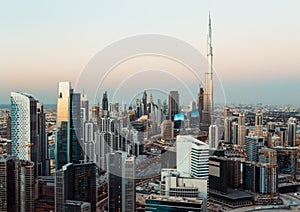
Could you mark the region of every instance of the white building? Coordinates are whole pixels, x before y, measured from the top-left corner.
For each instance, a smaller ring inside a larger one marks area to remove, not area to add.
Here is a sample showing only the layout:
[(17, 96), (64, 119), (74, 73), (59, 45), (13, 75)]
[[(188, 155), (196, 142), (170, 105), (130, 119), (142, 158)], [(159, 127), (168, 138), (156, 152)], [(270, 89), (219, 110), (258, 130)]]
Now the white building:
[(191, 136), (187, 135), (183, 136), (177, 136), (176, 143), (176, 153), (177, 151), (176, 163), (177, 171), (180, 172), (181, 176), (184, 177), (195, 177), (208, 178), (208, 172), (209, 167), (208, 163), (209, 157), (209, 146), (205, 143), (198, 140)]

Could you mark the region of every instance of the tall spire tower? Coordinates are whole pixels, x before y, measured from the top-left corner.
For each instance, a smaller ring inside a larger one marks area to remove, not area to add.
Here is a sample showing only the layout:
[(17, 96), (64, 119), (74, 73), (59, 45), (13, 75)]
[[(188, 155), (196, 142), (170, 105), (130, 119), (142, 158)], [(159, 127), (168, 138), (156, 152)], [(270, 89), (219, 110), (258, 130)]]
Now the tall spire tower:
[(212, 32), (211, 21), (210, 12), (209, 14), (209, 23), (208, 27), (207, 44), (207, 54), (208, 66), (208, 70), (205, 74), (205, 81), (204, 98), (204, 102), (202, 116), (203, 114), (202, 122), (200, 126), (201, 130), (208, 132), (208, 129), (211, 124), (213, 124), (213, 113), (214, 109), (213, 96), (213, 57), (212, 36)]

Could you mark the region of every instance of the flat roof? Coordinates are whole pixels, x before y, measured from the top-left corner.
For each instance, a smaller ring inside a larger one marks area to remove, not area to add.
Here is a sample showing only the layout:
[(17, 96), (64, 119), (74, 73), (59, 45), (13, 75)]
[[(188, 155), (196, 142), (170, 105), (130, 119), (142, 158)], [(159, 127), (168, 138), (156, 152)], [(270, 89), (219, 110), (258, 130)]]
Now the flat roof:
[(252, 195), (246, 192), (245, 192), (238, 190), (231, 189), (227, 189), (227, 193), (225, 194), (224, 194), (217, 192), (213, 191), (209, 191), (209, 193), (213, 194), (227, 198), (234, 200), (236, 200), (246, 198), (252, 198)]

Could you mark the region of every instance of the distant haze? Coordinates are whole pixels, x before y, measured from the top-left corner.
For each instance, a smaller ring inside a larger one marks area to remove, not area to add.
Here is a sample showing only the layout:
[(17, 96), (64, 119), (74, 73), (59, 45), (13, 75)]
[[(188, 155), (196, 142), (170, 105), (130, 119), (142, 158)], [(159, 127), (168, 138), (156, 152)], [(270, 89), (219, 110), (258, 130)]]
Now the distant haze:
[[(206, 55), (206, 39), (208, 19), (208, 12), (211, 11), (213, 32), (214, 67), (223, 83), (227, 103), (251, 103), (260, 102), (270, 104), (300, 104), (300, 23), (300, 0), (253, 0), (249, 1), (233, 0), (206, 1), (192, 0), (187, 1), (177, 0), (162, 0), (143, 1), (139, 0), (121, 1), (112, 0), (106, 1), (93, 0), (89, 1), (59, 0), (44, 1), (32, 0), (22, 1), (12, 0), (0, 2), (0, 68), (1, 72), (0, 95), (0, 103), (9, 104), (11, 91), (24, 91), (32, 94), (44, 103), (56, 103), (57, 93), (57, 82), (62, 81), (71, 81), (74, 86), (81, 72), (95, 54), (108, 45), (114, 42), (130, 36), (141, 34), (159, 34), (171, 36), (187, 42)], [(193, 82), (191, 88), (197, 96), (198, 85)]]

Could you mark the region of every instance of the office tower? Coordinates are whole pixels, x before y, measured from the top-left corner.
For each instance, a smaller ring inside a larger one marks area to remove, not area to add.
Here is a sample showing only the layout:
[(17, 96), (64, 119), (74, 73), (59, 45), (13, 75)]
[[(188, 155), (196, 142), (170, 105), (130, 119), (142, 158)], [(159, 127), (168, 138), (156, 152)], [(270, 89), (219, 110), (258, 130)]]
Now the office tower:
[(278, 192), (278, 169), (277, 165), (273, 165), (261, 163), (259, 163), (256, 165), (259, 169), (259, 173), (256, 172), (256, 175), (259, 175), (259, 193), (264, 194), (274, 194)]
[(83, 160), (83, 155), (82, 146), (80, 141), (81, 135), (82, 130), (80, 129), (84, 126), (81, 125), (81, 118), (80, 114), (81, 114), (80, 108), (81, 104), (81, 94), (77, 93), (74, 93), (72, 89), (71, 92), (70, 99), (71, 103), (70, 114), (71, 114), (70, 125), (70, 151), (69, 149), (70, 161), (72, 163), (80, 163), (80, 160)]
[(237, 145), (238, 145), (238, 124), (237, 122), (233, 122), (232, 125), (232, 144)]
[(6, 130), (6, 138), (9, 140), (11, 140), (11, 116), (8, 112), (6, 119), (6, 127), (7, 125)]
[(100, 115), (100, 107), (98, 106), (92, 106), (91, 113), (91, 120), (96, 126), (98, 130), (100, 127), (100, 120), (101, 122)]
[(203, 200), (194, 198), (173, 197), (164, 196), (158, 195), (150, 195), (146, 201), (146, 205), (145, 210), (148, 211), (171, 211), (192, 212), (201, 212), (205, 211), (203, 208)]
[(34, 200), (35, 196), (34, 183), (34, 163), (30, 161), (26, 161), (20, 160), (18, 166), (18, 185), (17, 194), (19, 191), (19, 211), (34, 211)]
[(255, 135), (258, 136), (263, 136), (263, 114), (259, 112), (257, 114), (256, 112), (255, 121)]
[(277, 165), (277, 153), (274, 149), (266, 148), (264, 147), (259, 150), (259, 162), (263, 163), (267, 163), (273, 165)]
[(277, 165), (272, 165), (265, 163), (259, 163), (247, 162), (247, 161), (243, 163), (243, 185), (244, 189), (263, 194), (274, 194), (278, 192), (278, 169)]
[(245, 115), (243, 114), (239, 114), (238, 123), (238, 145), (243, 146), (245, 145), (246, 130), (245, 123)]
[(177, 136), (176, 141), (176, 153), (177, 151), (176, 163), (177, 171), (180, 172), (182, 177), (190, 177), (192, 176), (196, 178), (208, 178), (208, 163), (209, 151), (209, 147), (207, 144), (196, 139), (191, 136)]
[(141, 114), (146, 115), (148, 114), (147, 105), (147, 96), (146, 89), (143, 94), (142, 100), (143, 106), (143, 113)]
[(147, 120), (143, 120), (131, 122), (132, 129), (131, 127), (130, 132), (131, 149), (130, 154), (135, 155), (137, 158), (139, 155), (143, 155), (144, 149), (144, 142), (145, 134), (147, 134), (147, 126), (148, 120), (146, 119)]
[(170, 120), (164, 120), (162, 123), (160, 129), (161, 127), (161, 135), (163, 139), (168, 139), (166, 140), (174, 138), (174, 123)]
[(113, 153), (108, 154), (108, 168), (107, 166), (108, 174), (108, 180), (109, 190), (108, 188), (109, 211), (122, 211), (126, 212), (135, 211), (135, 201), (136, 203), (135, 188), (136, 185), (135, 180), (135, 156), (128, 156), (126, 152), (117, 151)]
[(80, 142), (81, 134), (80, 99), (80, 93), (74, 93), (73, 89), (71, 89), (71, 82), (59, 82), (58, 89), (57, 113), (56, 130), (55, 160), (56, 170), (58, 170), (64, 165), (71, 162), (75, 163), (79, 163), (83, 159), (82, 152), (82, 148)]
[(230, 144), (228, 143), (232, 143), (232, 117), (226, 117), (224, 121), (224, 142)]
[(227, 187), (235, 189), (240, 187), (241, 183), (241, 161), (237, 159), (233, 159), (227, 158), (229, 159), (226, 159), (227, 164), (226, 169), (227, 167)]
[(180, 108), (179, 95), (178, 91), (170, 91), (168, 101), (168, 108), (169, 120), (174, 121), (174, 115), (179, 113), (180, 112)]
[(202, 86), (200, 86), (198, 96), (198, 104), (199, 118), (200, 116), (199, 123), (199, 129), (200, 127), (202, 122), (203, 114), (202, 115), (204, 100), (204, 90)]
[(209, 25), (207, 39), (207, 54), (208, 66), (208, 70), (205, 74), (205, 85), (204, 94), (203, 109), (202, 113), (203, 115), (202, 124), (203, 122), (202, 130), (207, 132), (209, 127), (213, 122), (214, 105), (213, 94), (213, 55), (212, 38), (212, 34), (211, 19), (209, 14)]
[(227, 172), (229, 171), (227, 168), (227, 162), (225, 158), (218, 157), (214, 156), (213, 156), (209, 158), (209, 181), (210, 185), (209, 187), (210, 191), (214, 190), (224, 193), (228, 192), (227, 191)]
[(296, 134), (297, 122), (296, 118), (290, 117), (288, 120), (288, 126), (287, 131), (288, 131), (287, 135), (288, 145), (292, 147), (295, 147), (296, 145)]
[(97, 161), (96, 162), (99, 167), (101, 167), (102, 170), (106, 170), (107, 166), (106, 165), (106, 160), (107, 162), (106, 156), (107, 154), (112, 152), (118, 148), (118, 143), (117, 145), (116, 139), (117, 135), (115, 135), (116, 130), (115, 127), (115, 119), (110, 116), (108, 109), (108, 102), (107, 93), (106, 91), (103, 95), (102, 102), (102, 113), (100, 125), (100, 129), (96, 133), (96, 157)]
[(246, 160), (249, 161), (258, 162), (258, 161), (259, 155), (258, 157), (259, 149), (260, 149), (264, 147), (264, 139), (263, 137), (253, 136), (246, 136)]
[(225, 106), (224, 109), (224, 120), (228, 117), (232, 115), (232, 114), (229, 107), (227, 106)]
[(280, 175), (281, 174), (287, 174), (292, 176), (294, 180), (295, 178), (296, 180), (296, 175), (298, 172), (297, 157), (298, 159), (298, 147), (282, 147), (279, 146), (275, 147), (270, 147), (273, 149), (277, 152), (277, 162)]
[(55, 160), (56, 170), (59, 170), (64, 165), (70, 162), (69, 150), (70, 140), (70, 107), (71, 83), (69, 82), (59, 82), (58, 89), (57, 111), (56, 130), (56, 135), (55, 156)]
[(19, 160), (28, 160), (34, 162), (36, 171), (34, 176), (41, 175), (45, 175), (49, 174), (49, 161), (47, 155), (47, 142), (45, 130), (45, 115), (43, 111), (43, 107), (41, 103), (35, 98), (29, 94), (18, 92), (11, 92), (11, 111), (12, 115), (11, 119), (12, 141), (12, 154), (16, 156)]
[(95, 133), (94, 127), (94, 123), (92, 122), (85, 122), (84, 127), (84, 161), (85, 163), (90, 162), (95, 162), (96, 164), (96, 160), (95, 143), (95, 137), (94, 133)]
[(84, 114), (84, 119), (85, 121), (89, 121), (90, 120), (89, 117), (89, 102), (86, 94), (82, 94), (81, 97), (81, 108), (83, 108), (85, 113)]
[(209, 147), (212, 148), (216, 148), (218, 147), (219, 139), (219, 134), (217, 125), (210, 125), (209, 130)]
[(15, 164), (16, 166), (15, 161), (13, 157), (5, 157), (4, 155), (0, 154), (0, 201), (1, 199), (0, 210), (2, 212), (3, 211), (13, 212), (18, 210), (17, 205), (18, 202), (16, 198), (17, 198), (16, 191), (16, 176), (15, 171), (16, 169)]
[(288, 145), (287, 138), (287, 133), (288, 135), (287, 130), (287, 128), (281, 127), (280, 128), (279, 132), (280, 140), (280, 146), (286, 146)]
[(90, 203), (91, 207), (91, 211), (96, 211), (96, 165), (93, 163), (89, 163), (77, 164), (69, 163), (65, 165), (61, 169), (56, 172), (55, 179), (55, 207), (57, 212), (65, 211), (69, 211), (68, 208), (69, 207), (68, 200), (86, 202)]
[(102, 100), (102, 116), (108, 116), (108, 101), (107, 92), (104, 92)]
[(46, 176), (50, 175), (50, 160), (48, 154), (48, 139), (46, 133), (46, 127), (45, 129), (46, 123), (45, 114), (43, 109), (43, 105), (39, 102), (37, 102), (37, 137), (39, 141), (39, 145), (37, 147), (37, 159), (38, 161), (36, 165), (35, 163), (35, 168), (38, 176)]

